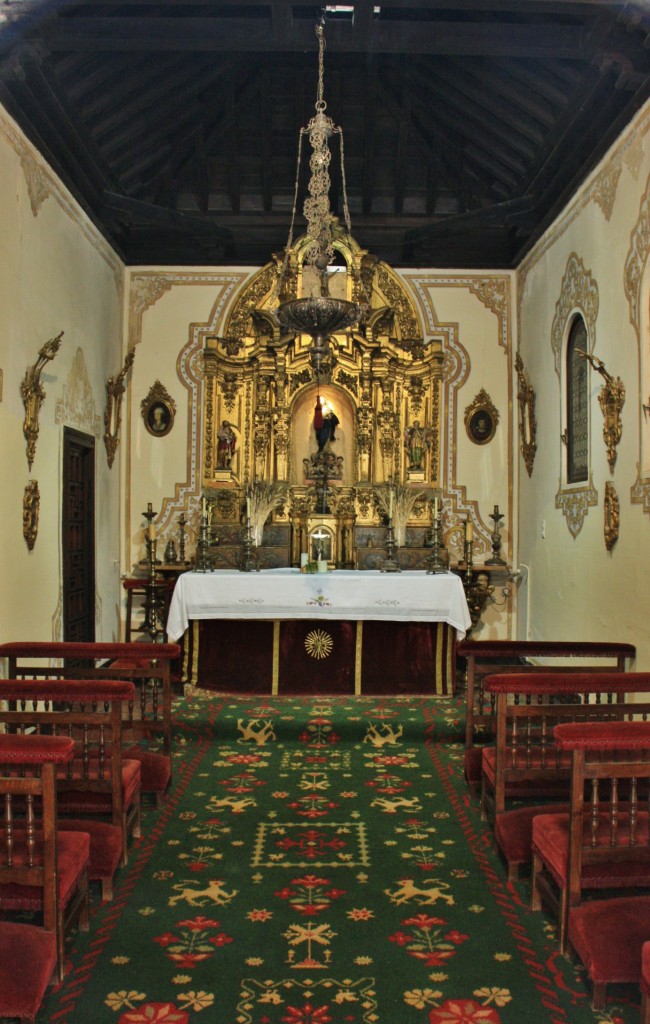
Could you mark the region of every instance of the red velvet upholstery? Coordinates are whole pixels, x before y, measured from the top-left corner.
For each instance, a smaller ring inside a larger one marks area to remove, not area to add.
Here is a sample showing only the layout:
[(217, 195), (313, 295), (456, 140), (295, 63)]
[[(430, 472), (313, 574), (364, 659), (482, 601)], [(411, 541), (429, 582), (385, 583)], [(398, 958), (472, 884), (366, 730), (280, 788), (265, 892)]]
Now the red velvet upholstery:
[(92, 881), (98, 881), (102, 884), (102, 900), (111, 900), (113, 896), (113, 879), (120, 864), (122, 853), (122, 832), (121, 828), (108, 822), (92, 818), (80, 820), (64, 818), (59, 825), (67, 832), (81, 832), (89, 834), (90, 844), (88, 870), (88, 878)]
[(149, 750), (139, 745), (124, 748), (123, 755), (127, 759), (139, 761), (141, 769), (141, 789), (143, 793), (153, 793), (157, 798), (165, 793), (171, 781), (171, 758), (165, 754)]
[(564, 812), (568, 815), (568, 804), (551, 804), (531, 805), (515, 808), (501, 813), (496, 816), (494, 831), (496, 842), (508, 865), (508, 879), (511, 881), (517, 878), (521, 867), (530, 863), (532, 858), (532, 844), (533, 822), (538, 815), (558, 814)]
[[(87, 871), (90, 854), (90, 836), (84, 832), (69, 832), (57, 830), (57, 854), (58, 898), (60, 904), (66, 905), (75, 891), (80, 875)], [(22, 910), (37, 911), (42, 909), (43, 899), (40, 887), (12, 883), (0, 884), (0, 910)], [(13, 866), (18, 869), (27, 865), (27, 855), (24, 829), (14, 828)], [(37, 832), (34, 864), (39, 867), (43, 865), (43, 838), (41, 832)], [(65, 823), (58, 823), (64, 827)]]
[[(78, 643), (44, 641), (40, 642), (16, 642), (0, 645), (0, 657), (6, 657), (8, 664), (8, 675), (12, 678), (25, 678), (110, 679), (127, 680), (134, 683), (137, 695), (123, 723), (125, 743), (154, 738), (162, 740), (162, 753), (168, 760), (161, 762), (154, 759), (143, 765), (143, 791), (153, 793), (159, 803), (171, 781), (171, 700), (172, 663), (180, 664), (181, 648), (177, 643), (145, 644), (141, 642), (115, 643), (98, 642)], [(79, 660), (85, 663), (85, 668), (78, 667)], [(45, 662), (58, 662), (55, 668)]]
[[(18, 910), (41, 911), (44, 935), (53, 937), (60, 981), (64, 974), (64, 931), (77, 919), (82, 929), (88, 929), (88, 867), (90, 839), (86, 832), (66, 833), (57, 831), (56, 781), (55, 772), (66, 760), (70, 763), (75, 751), (72, 738), (33, 734), (26, 735), (0, 734), (0, 797), (4, 806), (3, 824), (0, 828), (0, 907), (4, 911)], [(42, 969), (36, 970), (28, 962), (22, 975), (22, 984), (29, 987), (24, 999), (40, 1004), (45, 984), (49, 980), (50, 938), (37, 939), (32, 933), (25, 934), (27, 948), (42, 950), (44, 961)], [(4, 990), (0, 987), (0, 1013)]]
[(531, 675), (526, 673), (500, 673), (485, 677), (485, 687), (488, 692), (527, 695), (552, 695), (578, 693), (589, 694), (599, 692), (604, 693), (622, 694), (636, 692), (650, 692), (650, 672), (629, 672), (625, 673), (592, 671), (562, 674), (561, 670)]
[(57, 957), (55, 933), (36, 926), (0, 921), (0, 1018), (18, 1018), (24, 1023), (34, 1021), (55, 968)]
[(650, 896), (628, 896), (611, 899), (590, 901), (571, 909), (568, 925), (568, 941), (584, 965), (594, 988), (593, 1006), (601, 1010), (605, 1002), (605, 986), (610, 983), (639, 983), (641, 979), (642, 949), (644, 943), (650, 941)]
[[(466, 679), (466, 719), (465, 742), (466, 749), (465, 774), (471, 789), (480, 789), (480, 763), (471, 753), (476, 743), (483, 744), (492, 740), (494, 733), (494, 696), (485, 692), (484, 681), (487, 675), (498, 673), (523, 673), (534, 674), (553, 671), (568, 674), (581, 670), (625, 671), (627, 662), (634, 660), (636, 652), (634, 645), (622, 643), (599, 642), (464, 640), (457, 645), (457, 654), (467, 660)], [(529, 659), (544, 659), (544, 667)], [(551, 663), (558, 658), (561, 663), (555, 668)], [(571, 662), (579, 659), (579, 665), (575, 668)]]
[(107, 813), (113, 825), (121, 827), (123, 839), (122, 858), (126, 864), (129, 832), (139, 836), (141, 770), (139, 761), (122, 759), (122, 732), (125, 709), (132, 707), (135, 685), (128, 680), (59, 678), (39, 679), (0, 680), (0, 720), (13, 730), (64, 733), (78, 737), (74, 750), (74, 760), (57, 772), (58, 807), (61, 815), (84, 816)]
[[(571, 786), (569, 814), (537, 815), (533, 822), (533, 908), (538, 910), (543, 900), (559, 909), (561, 949), (567, 937), (584, 963), (594, 983), (594, 1006), (603, 1006), (607, 981), (629, 981), (629, 962), (636, 957), (635, 978), (640, 976), (641, 943), (634, 928), (627, 932), (627, 907), (637, 899), (633, 895), (619, 900), (595, 900), (582, 904), (584, 890), (650, 888), (650, 820), (646, 797), (640, 796), (650, 777), (650, 723), (642, 721), (595, 721), (562, 723), (554, 728), (554, 741), (559, 751), (572, 753)], [(616, 913), (605, 916), (598, 908), (604, 904)], [(621, 951), (619, 945), (633, 946), (634, 941), (638, 946)], [(650, 940), (650, 920), (646, 937)]]
[[(12, 642), (0, 644), (0, 657), (37, 658), (53, 658), (103, 660), (143, 658), (142, 645), (130, 643), (94, 642), (61, 642), (40, 641), (36, 642)], [(179, 657), (181, 652), (178, 643), (161, 643), (151, 647), (149, 656), (159, 659), (171, 660)]]

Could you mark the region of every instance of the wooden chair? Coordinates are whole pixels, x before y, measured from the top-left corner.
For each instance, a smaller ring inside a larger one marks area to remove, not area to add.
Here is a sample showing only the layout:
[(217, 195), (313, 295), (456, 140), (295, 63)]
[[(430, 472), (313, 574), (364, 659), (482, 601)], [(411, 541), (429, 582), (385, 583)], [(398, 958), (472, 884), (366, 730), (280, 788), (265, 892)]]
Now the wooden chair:
[[(521, 866), (530, 862), (533, 818), (541, 811), (559, 813), (568, 810), (571, 767), (571, 759), (568, 753), (558, 750), (554, 742), (553, 727), (561, 722), (623, 720), (633, 715), (650, 714), (650, 673), (583, 672), (564, 674), (557, 671), (552, 673), (501, 674), (487, 677), (484, 686), (495, 700), (495, 744), (482, 749), (482, 809), (484, 817), (493, 821), (496, 841), (508, 864), (509, 879), (516, 877)], [(512, 807), (515, 800), (520, 806)]]
[[(481, 790), (481, 744), (493, 741), (495, 720), (494, 701), (484, 687), (485, 676), (505, 672), (534, 672), (546, 673), (557, 670), (563, 673), (591, 671), (625, 671), (636, 656), (636, 648), (631, 644), (612, 642), (557, 641), (463, 640), (457, 646), (457, 655), (466, 660), (466, 708), (465, 775), (469, 785), (476, 790)], [(543, 659), (543, 665), (530, 659)]]
[[(57, 774), (57, 796), (60, 817), (84, 818), (82, 831), (93, 832), (92, 823), (98, 816), (103, 816), (119, 829), (121, 863), (126, 865), (129, 835), (140, 836), (140, 762), (122, 757), (122, 720), (134, 698), (134, 685), (128, 681), (36, 679), (32, 680), (0, 680), (0, 721), (11, 732), (64, 735), (75, 738), (74, 760)], [(102, 842), (99, 836), (93, 846)]]
[[(593, 1008), (604, 1008), (608, 983), (641, 983), (642, 946), (650, 937), (650, 895), (636, 895), (638, 887), (650, 887), (650, 837), (647, 782), (650, 777), (650, 723), (638, 720), (628, 722), (591, 722), (559, 725), (555, 730), (555, 743), (562, 752), (571, 755), (572, 763), (570, 814), (563, 816), (542, 816), (535, 819), (535, 903), (542, 898), (556, 901), (562, 886), (566, 895), (559, 898), (560, 928), (569, 945), (583, 963), (593, 986)], [(583, 902), (583, 892), (629, 888), (632, 894), (613, 898), (592, 898)], [(585, 801), (585, 786), (590, 795)]]
[(88, 929), (88, 887), (87, 872), (90, 842), (88, 834), (57, 831), (56, 772), (72, 762), (75, 742), (65, 737), (0, 735), (0, 791), (4, 804), (4, 821), (0, 829), (0, 907), (1, 911), (34, 911), (42, 915), (43, 927), (0, 920), (0, 1016), (18, 1017), (26, 1021), (33, 1021), (55, 966), (60, 980), (64, 977), (64, 934), (76, 920), (84, 931)]
[(7, 658), (7, 677), (12, 678), (51, 678), (126, 679), (136, 686), (136, 698), (131, 706), (132, 712), (123, 722), (125, 750), (130, 758), (141, 762), (141, 787), (143, 793), (152, 793), (157, 804), (161, 803), (171, 782), (172, 688), (172, 667), (180, 657), (181, 649), (178, 644), (161, 644), (89, 642), (79, 643), (42, 641), (38, 642), (13, 642), (0, 645), (0, 658)]

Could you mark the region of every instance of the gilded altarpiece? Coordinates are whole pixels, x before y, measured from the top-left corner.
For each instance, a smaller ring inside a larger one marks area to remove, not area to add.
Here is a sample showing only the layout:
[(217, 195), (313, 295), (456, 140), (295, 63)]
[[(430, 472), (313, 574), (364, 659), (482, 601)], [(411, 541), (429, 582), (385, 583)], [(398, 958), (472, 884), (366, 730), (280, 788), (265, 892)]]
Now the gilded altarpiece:
[(335, 265), (328, 270), (330, 295), (362, 303), (365, 314), (356, 326), (332, 338), (332, 357), (322, 366), (318, 380), (310, 362), (310, 336), (283, 334), (275, 314), (279, 301), (317, 293), (318, 283), (302, 265), (303, 239), (289, 251), (282, 296), (276, 294), (280, 258), (266, 265), (240, 290), (221, 334), (204, 338), (203, 488), (213, 508), (213, 525), (226, 541), (240, 526), (246, 507), (246, 492), (255, 481), (288, 484), (285, 505), (275, 510), (265, 530), (264, 545), (276, 550), (276, 564), (298, 564), (314, 533), (323, 526), (331, 541), (328, 561), (339, 566), (353, 566), (359, 544), (373, 545), (372, 531), (384, 522), (375, 489), (389, 483), (419, 492), (408, 527), (425, 529), (431, 525), (431, 493), (439, 486), (440, 390), (443, 357), (441, 340), (424, 337), (416, 307), (404, 284), (389, 266), (360, 249), (351, 237), (341, 234), (335, 241)]

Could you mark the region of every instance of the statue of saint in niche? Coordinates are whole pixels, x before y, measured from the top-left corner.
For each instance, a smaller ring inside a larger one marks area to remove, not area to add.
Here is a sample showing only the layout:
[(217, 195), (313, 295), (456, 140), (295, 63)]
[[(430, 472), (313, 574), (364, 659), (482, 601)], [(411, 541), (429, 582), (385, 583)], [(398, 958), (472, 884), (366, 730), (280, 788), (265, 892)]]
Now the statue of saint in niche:
[(429, 447), (431, 443), (431, 433), (426, 428), (422, 427), (419, 420), (414, 420), (412, 427), (407, 427), (404, 433), (404, 445), (408, 454), (410, 470), (422, 471), (424, 468), (424, 461)]
[(336, 440), (335, 431), (339, 421), (334, 411), (325, 400), (323, 403), (318, 395), (315, 408), (313, 425), (317, 440), (319, 453), (325, 450), (328, 443)]
[(230, 424), (227, 420), (223, 420), (222, 424), (217, 433), (217, 469), (230, 469), (236, 446), (236, 435)]

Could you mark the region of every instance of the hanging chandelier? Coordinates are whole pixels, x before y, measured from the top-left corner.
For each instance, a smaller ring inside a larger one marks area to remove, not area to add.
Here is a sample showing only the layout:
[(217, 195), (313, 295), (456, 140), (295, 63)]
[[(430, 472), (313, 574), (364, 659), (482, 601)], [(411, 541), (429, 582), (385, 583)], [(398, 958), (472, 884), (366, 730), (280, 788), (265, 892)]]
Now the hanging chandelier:
[(323, 96), (325, 37), (323, 19), (315, 26), (319, 46), (318, 69), (318, 84), (315, 114), (306, 126), (300, 129), (296, 178), (290, 231), (276, 293), (281, 294), (292, 244), (297, 203), (303, 136), (307, 135), (312, 151), (309, 164), (311, 174), (303, 210), (307, 225), (306, 235), (307, 241), (302, 264), (312, 267), (319, 279), (320, 295), (292, 299), (281, 303), (276, 311), (277, 319), (283, 329), (311, 336), (310, 362), (317, 379), (331, 365), (332, 355), (331, 336), (357, 323), (364, 313), (364, 307), (358, 303), (330, 296), (328, 268), (334, 257), (334, 230), (336, 219), (330, 209), (329, 193), (330, 185), (329, 166), (331, 159), (329, 139), (338, 134), (340, 141), (343, 210), (347, 233), (352, 234), (346, 187), (342, 131), (326, 113), (326, 103)]

